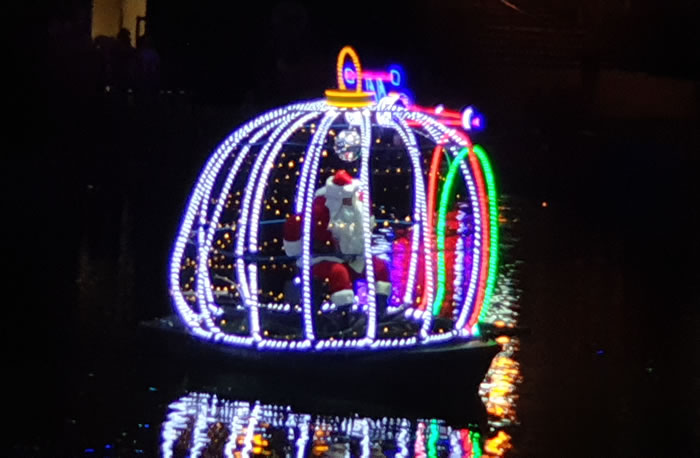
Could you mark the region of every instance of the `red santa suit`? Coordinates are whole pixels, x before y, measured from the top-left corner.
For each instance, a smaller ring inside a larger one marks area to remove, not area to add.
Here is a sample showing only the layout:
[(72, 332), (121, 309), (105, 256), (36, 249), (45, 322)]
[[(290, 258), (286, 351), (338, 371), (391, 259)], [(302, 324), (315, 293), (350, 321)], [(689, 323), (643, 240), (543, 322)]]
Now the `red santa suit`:
[[(328, 178), (325, 185), (316, 191), (312, 206), (312, 276), (317, 279), (328, 281), (332, 302), (338, 306), (348, 305), (354, 302), (353, 280), (365, 277), (364, 236), (363, 230), (362, 201), (359, 180), (353, 179), (345, 170), (340, 170), (334, 175)], [(288, 256), (301, 256), (302, 215), (291, 215), (284, 224), (284, 249)], [(373, 256), (373, 262), (378, 300), (385, 300), (392, 293), (388, 267), (383, 260)], [(347, 255), (340, 258), (338, 254)], [(374, 225), (373, 218), (370, 227)]]

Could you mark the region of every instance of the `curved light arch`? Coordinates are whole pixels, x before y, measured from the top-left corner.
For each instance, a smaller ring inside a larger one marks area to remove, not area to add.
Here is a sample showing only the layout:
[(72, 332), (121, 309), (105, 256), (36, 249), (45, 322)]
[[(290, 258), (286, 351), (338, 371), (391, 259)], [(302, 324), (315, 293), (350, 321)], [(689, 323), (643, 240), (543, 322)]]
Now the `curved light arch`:
[(328, 130), (339, 114), (333, 110), (326, 113), (312, 139), (312, 143), (308, 147), (302, 173), (301, 180), (305, 180), (305, 193), (301, 194), (304, 199), (304, 205), (298, 208), (305, 210), (302, 222), (303, 227), (302, 236), (302, 304), (304, 335), (306, 340), (314, 340), (315, 336), (313, 325), (313, 310), (311, 294), (311, 260), (310, 245), (311, 223), (311, 212), (315, 191), (311, 184), (316, 182), (318, 174), (318, 164), (322, 147)]
[[(254, 165), (244, 190), (244, 199), (237, 229), (237, 235), (236, 256), (244, 256), (244, 239), (248, 232), (248, 251), (255, 254), (258, 250), (257, 240), (258, 222), (260, 210), (259, 206), (266, 183), (259, 175), (266, 178), (277, 155), (288, 138), (305, 123), (318, 116), (318, 112), (311, 112), (298, 117), (290, 124), (281, 124), (275, 130), (259, 154)], [(250, 309), (250, 329), (255, 341), (261, 341), (258, 305), (257, 278), (257, 262), (252, 262), (247, 266), (248, 274), (248, 280), (250, 287), (247, 295), (243, 296), (245, 306)], [(240, 257), (236, 260), (239, 281), (245, 277), (244, 265), (245, 261)], [(253, 192), (254, 196), (253, 205), (249, 205)]]
[(479, 281), (476, 298), (470, 311), (467, 327), (470, 328), (475, 325), (480, 313), (485, 290), (488, 273), (490, 246), (489, 242), (490, 236), (489, 224), (490, 225), (488, 205), (484, 177), (478, 160), (474, 154), (470, 154), (468, 158), (477, 186), (480, 204), (480, 216), (482, 225), (481, 250), (481, 260), (479, 268)]
[(479, 161), (484, 174), (488, 194), (490, 226), (491, 230), (490, 239), (490, 253), (488, 278), (481, 311), (478, 318), (479, 322), (485, 320), (488, 314), (498, 274), (499, 252), (498, 253), (499, 239), (498, 212), (498, 205), (497, 190), (494, 176), (490, 161), (486, 152), (480, 145), (474, 145), (474, 152)]
[[(267, 134), (273, 129), (285, 122), (285, 118), (281, 118), (273, 121), (265, 125), (256, 132), (244, 146), (234, 161), (228, 173), (219, 195), (215, 209), (210, 219), (212, 221), (218, 221), (224, 206), (224, 202), (243, 162), (248, 155), (251, 145)], [(217, 228), (215, 224), (208, 224), (207, 231), (204, 242), (199, 249), (200, 259), (198, 262), (202, 265), (206, 265), (210, 251), (212, 247), (214, 236)], [(204, 290), (207, 309), (211, 311), (216, 310), (217, 312), (221, 309), (214, 302), (211, 290), (208, 286), (211, 282), (208, 269), (199, 269), (202, 274), (201, 280), (198, 275), (198, 286), (200, 282), (205, 285)], [(248, 284), (243, 280), (240, 284), (242, 294), (248, 294)], [(203, 207), (208, 206), (208, 199), (202, 202)]]
[[(423, 241), (424, 265), (425, 280), (423, 297), (428, 301), (432, 300), (433, 290), (433, 274), (431, 257), (432, 237), (428, 230), (426, 223), (428, 219), (428, 212), (425, 197), (426, 193), (420, 154), (411, 130), (404, 120), (399, 119), (397, 123), (390, 123), (399, 134), (407, 148), (412, 164), (414, 175), (414, 223), (419, 225), (420, 230), (413, 233), (413, 241), (415, 242), (417, 234), (420, 234)], [(417, 258), (418, 248), (412, 244), (411, 263), (409, 269), (409, 277), (407, 282), (410, 286), (415, 284), (415, 270), (417, 266), (413, 266), (413, 259)], [(427, 314), (423, 314), (423, 320), (422, 333), (427, 333), (433, 318)], [(413, 304), (412, 290), (410, 303)], [(406, 297), (411, 290), (407, 289)]]

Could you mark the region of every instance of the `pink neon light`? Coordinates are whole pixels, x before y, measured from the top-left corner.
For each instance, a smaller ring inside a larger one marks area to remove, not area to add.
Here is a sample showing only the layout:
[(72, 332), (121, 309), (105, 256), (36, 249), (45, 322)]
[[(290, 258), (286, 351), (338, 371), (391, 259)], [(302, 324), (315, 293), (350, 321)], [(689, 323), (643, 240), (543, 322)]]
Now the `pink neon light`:
[(384, 81), (392, 81), (392, 77), (390, 73), (386, 72), (377, 71), (373, 71), (363, 70), (363, 77), (367, 79), (379, 80)]
[[(446, 126), (455, 127), (462, 127), (462, 123), (461, 120), (455, 119), (442, 119), (441, 118), (440, 123)], [(418, 121), (407, 120), (408, 125), (411, 127), (420, 127), (421, 125)]]
[[(442, 146), (448, 138), (446, 133), (435, 147), (433, 152), (429, 174), (429, 186), (427, 202), (427, 231), (431, 239), (430, 244), (431, 252), (435, 253), (435, 237), (434, 216), (437, 190), (438, 172), (443, 150)], [(423, 310), (426, 308), (427, 296), (427, 292), (424, 288), (421, 301), (419, 308)], [(434, 259), (432, 256), (428, 259)]]
[(443, 107), (441, 110), (436, 109), (439, 107), (430, 108), (418, 105), (411, 105), (410, 109), (432, 115), (436, 115), (440, 118), (452, 118), (459, 119), (461, 123), (462, 114), (456, 111), (452, 110), (448, 110)]

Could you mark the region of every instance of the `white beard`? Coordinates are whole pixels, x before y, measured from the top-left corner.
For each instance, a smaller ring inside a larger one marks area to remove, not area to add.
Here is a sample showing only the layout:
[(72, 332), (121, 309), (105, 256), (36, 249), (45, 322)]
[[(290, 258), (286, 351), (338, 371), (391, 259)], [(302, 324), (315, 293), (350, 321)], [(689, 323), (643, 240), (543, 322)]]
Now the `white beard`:
[(351, 255), (364, 255), (364, 236), (363, 227), (362, 204), (354, 197), (352, 206), (343, 205), (333, 214), (329, 224), (331, 232), (338, 242), (341, 253)]

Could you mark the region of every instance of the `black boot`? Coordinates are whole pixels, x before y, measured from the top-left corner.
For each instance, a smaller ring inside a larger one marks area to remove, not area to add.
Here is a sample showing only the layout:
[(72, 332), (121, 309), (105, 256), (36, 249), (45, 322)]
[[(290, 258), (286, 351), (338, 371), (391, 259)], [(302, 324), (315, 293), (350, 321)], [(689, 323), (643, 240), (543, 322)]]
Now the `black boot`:
[(376, 297), (376, 315), (378, 323), (383, 322), (387, 317), (388, 299), (390, 298), (386, 295), (381, 295), (377, 294)]

